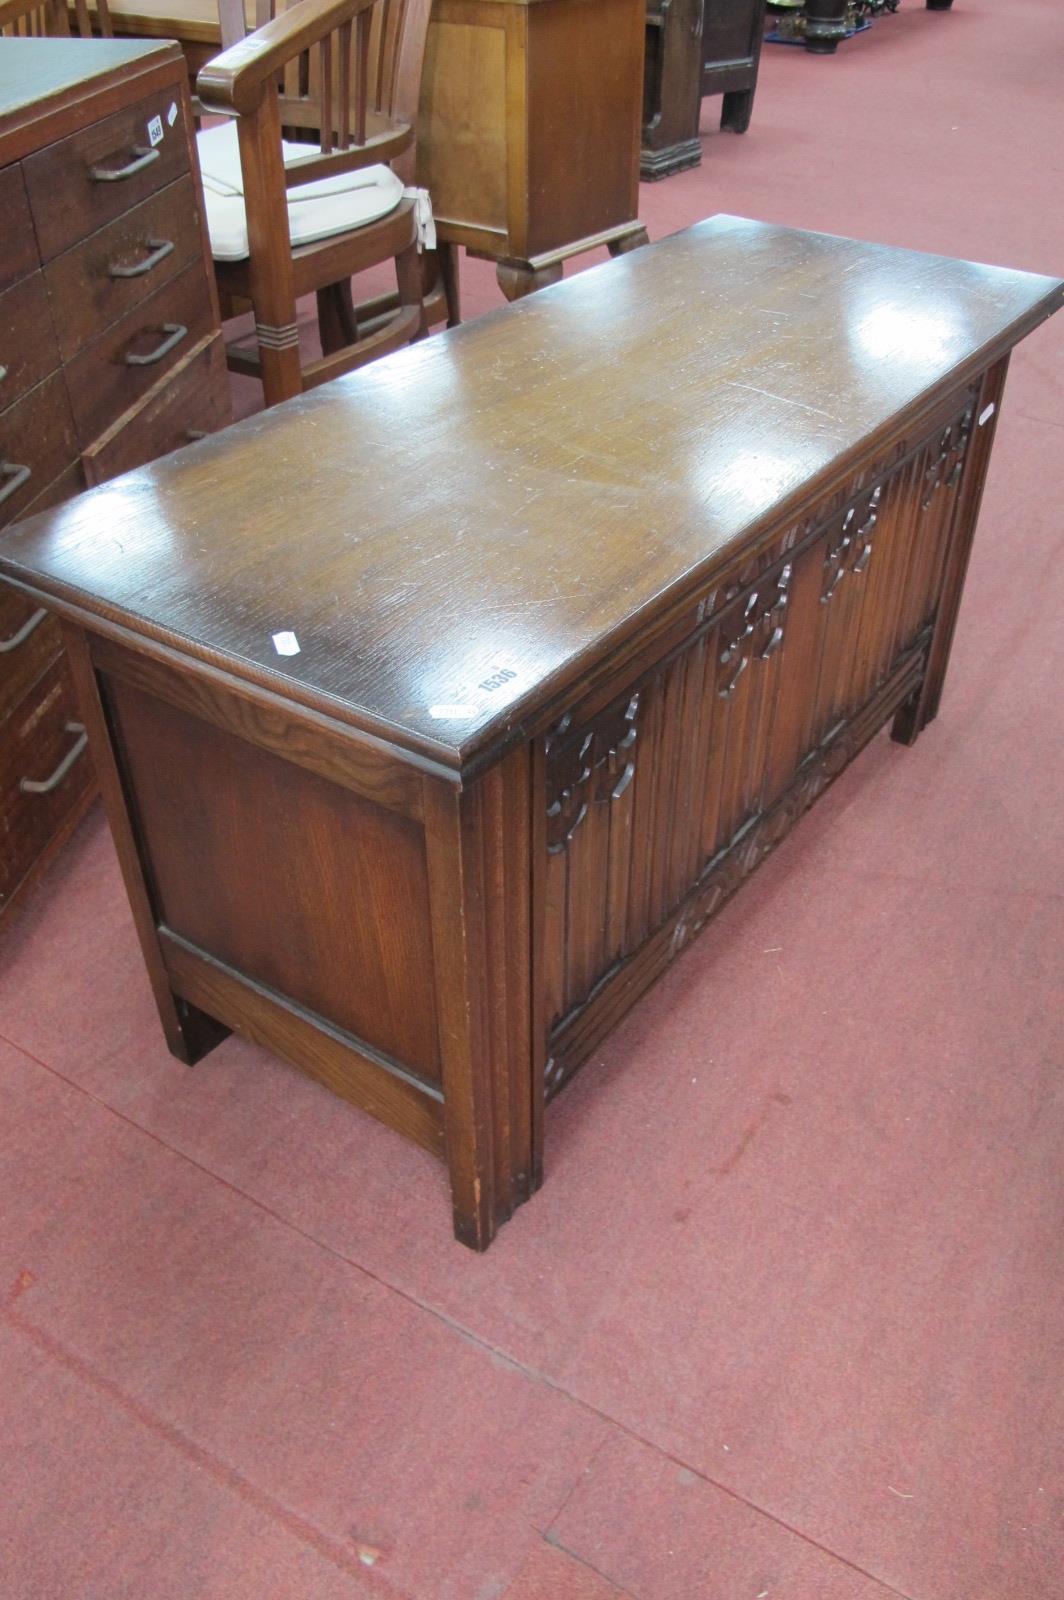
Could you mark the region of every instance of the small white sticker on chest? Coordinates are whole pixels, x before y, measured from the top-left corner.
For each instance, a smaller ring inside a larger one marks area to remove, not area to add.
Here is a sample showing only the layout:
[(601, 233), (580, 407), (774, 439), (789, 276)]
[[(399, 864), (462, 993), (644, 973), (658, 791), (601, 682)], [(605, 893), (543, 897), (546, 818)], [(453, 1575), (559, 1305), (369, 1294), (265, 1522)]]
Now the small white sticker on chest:
[(179, 113), (177, 103), (172, 101), (167, 113), (167, 122), (171, 128), (176, 121)]
[(994, 403), (989, 403), (980, 414), (978, 421), (980, 427), (986, 424), (995, 413), (996, 407)]
[(150, 120), (147, 125), (147, 132), (150, 144), (153, 148), (162, 142), (164, 135), (164, 129), (161, 116), (157, 115)]
[(300, 653), (300, 647), (295, 633), (291, 631), (282, 631), (272, 635), (272, 642), (277, 653), (282, 656), (293, 656)]
[(477, 716), (477, 707), (466, 703), (441, 703), (429, 707), (429, 716), (437, 720), (468, 720)]

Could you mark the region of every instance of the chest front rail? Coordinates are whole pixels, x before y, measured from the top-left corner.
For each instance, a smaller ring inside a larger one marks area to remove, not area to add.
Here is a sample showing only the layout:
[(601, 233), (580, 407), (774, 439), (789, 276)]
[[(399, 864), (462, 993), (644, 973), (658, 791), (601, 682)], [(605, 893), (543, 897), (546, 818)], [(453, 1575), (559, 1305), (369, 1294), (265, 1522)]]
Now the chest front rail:
[(895, 737), (910, 743), (937, 708), (1005, 375), (1005, 361), (936, 402), (867, 454), (787, 525), (761, 529), (696, 590), (597, 663), (517, 742), (468, 779), (166, 646), (57, 603), (155, 999), (171, 1051), (191, 1064), (232, 1028), (271, 1049), (443, 1159), (449, 1170), (457, 1238), (479, 1250), (542, 1180), (544, 1106), (631, 1005), (760, 862), (878, 728), (893, 717)]

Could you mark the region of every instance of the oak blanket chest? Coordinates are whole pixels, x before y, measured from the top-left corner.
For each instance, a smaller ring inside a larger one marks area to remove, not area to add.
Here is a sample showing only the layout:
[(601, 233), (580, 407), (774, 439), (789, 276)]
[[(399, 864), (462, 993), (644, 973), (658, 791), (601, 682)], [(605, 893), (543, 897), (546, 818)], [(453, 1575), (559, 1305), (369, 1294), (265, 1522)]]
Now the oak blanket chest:
[(541, 1179), (544, 1103), (885, 720), (907, 744), (936, 713), (1011, 346), (1062, 302), (1059, 281), (720, 216), (284, 405), (10, 530), (0, 541), (0, 573), (60, 616), (158, 1008), (172, 1051), (193, 1062), (233, 1027), (287, 1058), (447, 1160), (458, 1238), (479, 1249)]

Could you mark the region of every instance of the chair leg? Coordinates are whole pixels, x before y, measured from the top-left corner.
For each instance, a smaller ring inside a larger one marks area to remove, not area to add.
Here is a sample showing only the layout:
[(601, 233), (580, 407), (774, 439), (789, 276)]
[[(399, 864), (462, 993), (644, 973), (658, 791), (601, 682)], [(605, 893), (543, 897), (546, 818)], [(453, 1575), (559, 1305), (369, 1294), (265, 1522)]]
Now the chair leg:
[(295, 342), (276, 348), (259, 340), (259, 369), (264, 392), (264, 400), (266, 408), (302, 393), (303, 385), (298, 336)]
[(357, 342), (359, 335), (357, 314), (353, 303), (350, 278), (318, 290), (316, 294), (319, 329), (323, 355), (332, 354)]
[(418, 308), (419, 320), (414, 337), (415, 341), (424, 337), (428, 331), (424, 309), (422, 267), (416, 244), (413, 242), (395, 257), (397, 282), (400, 306), (410, 308)]
[(459, 326), (461, 322), (460, 293), (458, 262), (458, 246), (449, 241), (437, 244), (437, 252), (440, 275), (442, 282), (447, 309), (447, 326), (451, 328)]

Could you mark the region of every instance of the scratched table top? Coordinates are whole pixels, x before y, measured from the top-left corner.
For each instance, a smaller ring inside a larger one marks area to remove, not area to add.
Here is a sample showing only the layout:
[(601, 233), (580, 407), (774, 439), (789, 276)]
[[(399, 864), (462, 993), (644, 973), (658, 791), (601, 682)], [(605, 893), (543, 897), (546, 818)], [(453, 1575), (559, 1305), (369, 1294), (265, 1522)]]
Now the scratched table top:
[(0, 542), (0, 570), (39, 594), (72, 601), (91, 627), (93, 616), (168, 643), (458, 768), (482, 758), (599, 659), (704, 579), (758, 527), (780, 524), (921, 397), (974, 374), (1060, 305), (1062, 284), (1048, 278), (719, 216), (284, 404), (10, 530)]

